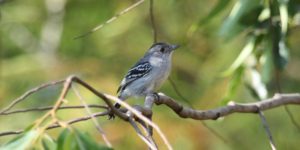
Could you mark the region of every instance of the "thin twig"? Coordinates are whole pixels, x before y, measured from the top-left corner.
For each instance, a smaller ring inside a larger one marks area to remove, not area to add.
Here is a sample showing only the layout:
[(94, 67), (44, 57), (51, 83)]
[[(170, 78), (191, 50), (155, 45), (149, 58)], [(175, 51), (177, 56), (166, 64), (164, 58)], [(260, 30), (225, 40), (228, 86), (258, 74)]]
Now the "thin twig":
[(74, 85), (73, 87), (72, 85), (72, 88), (75, 94), (79, 99), (81, 103), (84, 107), (88, 115), (91, 116), (92, 121), (94, 124), (96, 128), (101, 135), (103, 139), (108, 147), (112, 147), (112, 146), (107, 137), (106, 136), (105, 132), (104, 131), (98, 122), (95, 117), (93, 117), (92, 113), (87, 104), (84, 100), (82, 96), (81, 96), (79, 92)]
[(169, 77), (168, 79), (172, 87), (177, 95), (178, 96), (180, 96), (178, 97), (184, 101), (184, 102), (188, 104), (189, 107), (193, 108), (193, 107), (189, 100), (186, 100), (188, 99), (184, 97), (178, 89), (174, 81)]
[(137, 119), (139, 120), (135, 120), (139, 123), (140, 123), (145, 133), (146, 132), (147, 133), (147, 137), (151, 144), (155, 145), (155, 147), (158, 147), (155, 141), (152, 136), (153, 135), (152, 130), (154, 129), (150, 126), (147, 126), (144, 121)]
[(269, 139), (270, 145), (272, 149), (272, 150), (276, 150), (276, 149), (273, 139), (271, 132), (268, 125), (265, 117), (262, 111), (258, 110), (259, 115), (261, 119), (263, 126), (264, 127)]
[(72, 83), (72, 79), (74, 78), (73, 74), (72, 76), (70, 76), (65, 80), (64, 85), (59, 97), (51, 110), (49, 111), (36, 121), (33, 128), (36, 128), (40, 126), (47, 118), (51, 116), (52, 117), (51, 121), (47, 122), (47, 124), (42, 127), (41, 126), (40, 133), (41, 133), (45, 131), (48, 125), (54, 122), (56, 122), (65, 128), (66, 124), (60, 121), (59, 120), (56, 116), (56, 112), (58, 109), (62, 104), (65, 99), (66, 95), (67, 95)]
[(300, 133), (300, 126), (294, 117), (294, 115), (293, 115), (288, 107), (289, 106), (284, 106), (284, 108), (288, 115), (292, 123), (297, 129)]
[[(0, 113), (0, 117), (2, 115), (8, 115), (20, 113), (35, 111), (45, 111), (53, 109), (53, 106), (48, 106), (44, 107), (39, 107), (35, 108), (23, 109), (11, 111), (2, 113), (1, 115)], [(69, 109), (81, 109), (85, 107), (86, 106), (62, 106), (58, 108), (58, 110)], [(90, 108), (95, 108), (108, 109), (108, 107), (107, 106), (97, 105), (95, 104), (91, 104), (87, 106)]]
[(33, 94), (41, 90), (50, 86), (51, 86), (63, 83), (66, 80), (58, 80), (60, 81), (55, 81), (43, 84), (39, 86), (28, 91), (18, 98), (14, 100), (12, 100), (14, 101), (5, 108), (0, 111), (0, 115), (3, 114), (3, 113), (8, 111), (17, 104), (26, 99), (26, 98), (32, 94)]
[(228, 141), (225, 139), (227, 138), (225, 138), (220, 134), (214, 130), (214, 129), (209, 126), (203, 121), (201, 121), (202, 125), (206, 128), (214, 135), (222, 141), (224, 142), (222, 143), (228, 144)]
[(157, 29), (155, 24), (154, 11), (153, 12), (154, 6), (153, 7), (154, 3), (154, 0), (150, 0), (149, 10), (151, 25), (152, 25), (153, 39), (153, 43), (156, 43), (157, 41)]
[[(279, 71), (276, 67), (275, 69), (275, 80), (276, 88), (278, 93), (282, 93), (281, 84), (280, 85), (281, 78), (281, 74), (280, 69)], [(300, 126), (295, 119), (293, 114), (291, 112), (289, 108), (287, 107), (289, 106), (284, 106), (284, 109), (286, 112), (293, 125), (298, 129), (299, 132), (300, 130)], [(276, 65), (275, 63), (275, 59), (274, 61), (274, 65)], [(275, 55), (274, 57), (276, 57)]]
[[(76, 123), (84, 121), (91, 119), (91, 116), (84, 116), (86, 117), (82, 117), (74, 119), (71, 120), (66, 122), (66, 123), (70, 125)], [(10, 131), (2, 132), (0, 133), (0, 137), (2, 136), (11, 135), (20, 134), (24, 132), (24, 130), (19, 130), (15, 131)], [(109, 114), (109, 112), (107, 111), (103, 112), (95, 113), (92, 115), (94, 117), (105, 116)], [(45, 129), (47, 130), (56, 128), (61, 127), (59, 124), (53, 124), (49, 126)]]
[(105, 22), (95, 27), (91, 30), (85, 33), (74, 38), (74, 39), (78, 39), (86, 36), (100, 29), (106, 25), (114, 21), (119, 17), (125, 14), (134, 8), (138, 6), (144, 2), (146, 0), (141, 0), (128, 7), (108, 20)]
[(140, 138), (152, 149), (150, 150), (156, 150), (159, 149), (155, 146), (157, 145), (154, 145), (151, 143), (150, 142), (146, 137), (141, 131), (138, 127), (136, 123), (135, 123), (130, 117), (129, 122), (135, 130)]

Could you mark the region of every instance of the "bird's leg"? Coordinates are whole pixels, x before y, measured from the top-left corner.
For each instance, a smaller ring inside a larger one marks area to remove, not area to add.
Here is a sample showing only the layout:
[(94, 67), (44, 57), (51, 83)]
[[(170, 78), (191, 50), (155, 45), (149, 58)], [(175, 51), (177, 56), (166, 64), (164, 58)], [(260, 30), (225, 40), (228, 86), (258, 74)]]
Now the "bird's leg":
[[(113, 113), (112, 108), (111, 108), (107, 111), (109, 111), (108, 118), (109, 120), (113, 120), (115, 118), (114, 111)], [(122, 106), (118, 103), (115, 103), (113, 107), (117, 109), (118, 109)]]

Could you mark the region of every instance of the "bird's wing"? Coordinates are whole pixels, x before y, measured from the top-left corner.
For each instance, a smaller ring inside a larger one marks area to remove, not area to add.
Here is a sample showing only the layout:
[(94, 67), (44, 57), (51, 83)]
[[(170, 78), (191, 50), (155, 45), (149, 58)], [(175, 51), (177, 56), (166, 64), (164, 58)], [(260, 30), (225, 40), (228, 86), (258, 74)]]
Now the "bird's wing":
[(130, 69), (122, 81), (117, 91), (118, 94), (119, 91), (123, 91), (126, 87), (127, 86), (133, 82), (134, 81), (144, 76), (145, 76), (151, 71), (152, 67), (150, 63), (148, 62), (142, 62), (144, 63), (139, 63), (135, 65), (135, 66)]

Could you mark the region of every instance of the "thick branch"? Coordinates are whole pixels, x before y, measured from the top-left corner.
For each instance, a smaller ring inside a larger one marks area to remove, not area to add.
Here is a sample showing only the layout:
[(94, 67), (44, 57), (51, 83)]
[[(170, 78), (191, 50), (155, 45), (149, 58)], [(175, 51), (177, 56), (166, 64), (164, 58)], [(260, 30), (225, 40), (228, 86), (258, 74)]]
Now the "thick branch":
[(229, 115), (233, 113), (258, 113), (258, 110), (262, 111), (289, 104), (293, 104), (300, 105), (300, 95), (299, 93), (293, 94), (277, 94), (272, 98), (252, 103), (242, 104), (231, 102), (226, 106), (217, 108), (216, 109), (206, 110), (197, 110), (190, 108), (184, 107), (176, 101), (173, 99), (161, 93), (159, 93), (159, 99), (156, 99), (155, 103), (158, 105), (164, 104), (171, 108), (172, 110), (182, 118), (191, 118), (196, 120), (200, 120), (217, 119), (217, 118)]

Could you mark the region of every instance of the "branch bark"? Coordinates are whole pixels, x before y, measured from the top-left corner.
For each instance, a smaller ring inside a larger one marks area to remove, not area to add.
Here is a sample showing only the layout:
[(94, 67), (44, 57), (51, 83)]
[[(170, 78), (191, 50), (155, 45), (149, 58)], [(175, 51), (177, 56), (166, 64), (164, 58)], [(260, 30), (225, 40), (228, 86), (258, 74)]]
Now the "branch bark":
[(189, 118), (197, 120), (207, 120), (212, 119), (214, 120), (220, 118), (218, 117), (222, 117), (230, 115), (234, 113), (258, 113), (259, 110), (262, 111), (271, 109), (277, 107), (289, 104), (300, 105), (300, 95), (299, 93), (291, 94), (277, 94), (272, 98), (271, 98), (257, 102), (243, 104), (232, 102), (234, 101), (229, 102), (227, 106), (220, 107), (215, 109), (205, 110), (198, 110), (186, 107), (184, 107), (175, 100), (170, 97), (167, 96), (162, 93), (159, 93), (159, 99), (155, 99), (155, 103), (158, 105), (164, 104), (165, 105), (172, 109), (176, 114), (182, 118)]

